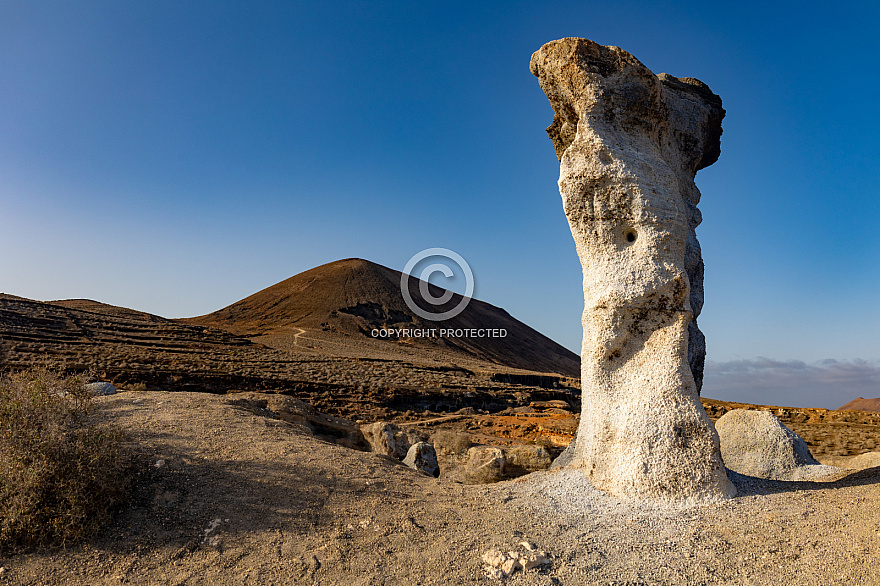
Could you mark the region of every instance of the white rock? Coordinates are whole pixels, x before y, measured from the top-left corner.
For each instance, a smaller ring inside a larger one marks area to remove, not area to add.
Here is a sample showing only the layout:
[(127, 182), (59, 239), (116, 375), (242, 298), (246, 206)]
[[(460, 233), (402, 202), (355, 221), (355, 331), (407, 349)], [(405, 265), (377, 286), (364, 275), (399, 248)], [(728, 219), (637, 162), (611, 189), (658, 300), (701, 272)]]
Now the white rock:
[(375, 423), (361, 426), (361, 430), (372, 451), (376, 453), (400, 460), (406, 457), (410, 444), (406, 433), (401, 430), (398, 426), (392, 423), (384, 422), (380, 421)]
[(519, 563), (524, 570), (528, 570), (552, 563), (546, 556), (536, 552), (531, 552), (520, 557)]
[(220, 539), (218, 536), (214, 536), (210, 535), (222, 524), (221, 518), (215, 518), (203, 532), (204, 533), (202, 541), (210, 546), (216, 546), (220, 544)]
[(503, 479), (506, 462), (504, 451), (500, 448), (489, 446), (476, 446), (468, 449), (467, 456), (467, 462), (465, 466), (465, 479), (467, 483), (475, 484), (497, 482)]
[(811, 454), (805, 441), (782, 423), (773, 413), (767, 411), (736, 409), (728, 412), (718, 419), (715, 425), (720, 438), (722, 455), (725, 465), (730, 469), (741, 474), (760, 478), (782, 480), (813, 480), (839, 471), (835, 468), (821, 465)]
[(403, 461), (404, 464), (413, 469), (435, 477), (439, 476), (439, 468), (436, 453), (432, 444), (424, 442), (417, 442), (410, 447)]
[(108, 382), (94, 382), (85, 384), (85, 389), (93, 394), (97, 396), (106, 396), (116, 394), (117, 390), (113, 384)]
[(505, 468), (512, 469), (519, 469), (523, 472), (528, 473), (548, 469), (552, 463), (552, 459), (547, 449), (542, 446), (525, 444), (527, 445), (517, 445), (505, 446), (503, 449), (505, 460)]
[(520, 569), (520, 565), (517, 559), (507, 558), (502, 564), (500, 568), (505, 577), (511, 575), (518, 569)]
[(633, 56), (617, 47), (604, 47), (585, 39), (568, 38), (548, 43), (532, 56), (530, 67), (550, 101), (556, 116), (548, 131), (560, 162), (559, 189), (583, 271), (582, 413), (578, 433), (565, 461), (585, 472), (595, 487), (622, 497), (686, 500), (728, 498), (736, 492), (721, 462), (718, 438), (698, 398), (704, 356), (703, 337), (694, 320), (703, 306), (702, 261), (694, 230), (701, 220), (697, 206), (701, 195), (694, 183), (695, 172), (713, 163), (720, 154), (721, 100), (698, 80), (653, 74)]
[(482, 561), (488, 565), (494, 567), (500, 567), (506, 558), (505, 554), (499, 550), (493, 549), (489, 550), (482, 555)]
[(880, 453), (876, 452), (868, 452), (863, 454), (850, 457), (845, 467), (860, 470), (880, 466)]

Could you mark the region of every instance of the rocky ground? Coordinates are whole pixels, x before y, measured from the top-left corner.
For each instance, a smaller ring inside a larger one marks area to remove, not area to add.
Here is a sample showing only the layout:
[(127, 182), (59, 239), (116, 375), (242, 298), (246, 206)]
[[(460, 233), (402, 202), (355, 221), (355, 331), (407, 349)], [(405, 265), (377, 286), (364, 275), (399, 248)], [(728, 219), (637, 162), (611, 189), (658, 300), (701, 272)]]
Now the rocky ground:
[(321, 331), (307, 331), (298, 337), (280, 335), (245, 338), (224, 331), (85, 300), (46, 303), (0, 294), (0, 364), (13, 369), (42, 366), (64, 371), (88, 371), (123, 388), (224, 393), (230, 391), (278, 391), (296, 396), (328, 413), (355, 419), (386, 417), (409, 411), (447, 412), (466, 407), (494, 411), (536, 400), (560, 399), (577, 401), (580, 381), (552, 373), (536, 373), (453, 353), (419, 351), (389, 342), (384, 354), (357, 336), (340, 336), (334, 346), (316, 344)]
[(880, 547), (880, 512), (872, 504), (880, 495), (880, 471), (872, 468), (827, 484), (762, 481), (735, 476), (740, 495), (729, 501), (682, 508), (616, 500), (592, 489), (577, 472), (544, 472), (490, 485), (466, 485), (423, 475), (387, 458), (316, 439), (306, 427), (261, 414), (235, 398), (201, 393), (128, 391), (100, 399), (105, 417), (125, 429), (137, 463), (131, 499), (105, 531), (87, 543), (65, 549), (1, 558), (2, 583), (13, 584), (445, 584), (498, 584), (498, 580), (488, 577), (482, 555), (491, 550), (524, 552), (523, 541), (546, 553), (549, 564), (512, 574), (505, 584), (876, 584)]
[[(98, 378), (115, 382), (121, 393), (100, 399), (104, 416), (126, 430), (135, 470), (130, 499), (102, 534), (81, 545), (0, 559), (0, 584), (469, 584), (500, 583), (487, 575), (483, 555), (495, 550), (494, 558), (545, 554), (549, 563), (511, 574), (504, 584), (880, 584), (875, 576), (880, 515), (872, 503), (880, 494), (880, 468), (868, 469), (831, 483), (791, 483), (734, 477), (740, 495), (730, 501), (680, 508), (618, 501), (592, 489), (579, 473), (528, 471), (545, 466), (568, 443), (577, 428), (580, 399), (578, 381), (550, 373), (529, 372), (475, 360), (395, 352), (371, 357), (357, 343), (332, 354), (305, 333), (278, 339), (245, 339), (230, 333), (91, 302), (42, 303), (0, 295), (0, 358), (8, 369), (39, 365), (64, 370), (90, 369)], [(824, 463), (862, 468), (880, 463), (873, 453), (880, 437), (880, 413), (742, 405), (703, 399), (712, 420), (737, 407), (769, 409), (806, 440), (813, 454)], [(433, 441), (441, 464), (440, 479), (422, 474), (369, 451), (352, 430), (375, 421), (392, 422), (407, 438)], [(499, 449), (506, 462), (502, 483), (465, 484), (492, 478), (472, 474), (471, 458), (493, 459)]]
[[(369, 358), (330, 354), (311, 347), (313, 332), (298, 337), (296, 345), (282, 335), (271, 341), (277, 348), (211, 328), (184, 324), (145, 313), (82, 300), (49, 304), (0, 294), (0, 359), (10, 369), (39, 365), (64, 370), (91, 369), (97, 377), (125, 389), (202, 391), (212, 393), (240, 391), (273, 391), (300, 398), (324, 412), (353, 420), (410, 422), (440, 418), (470, 407), (470, 415), (436, 423), (441, 427), (474, 435), (479, 443), (541, 442), (551, 450), (566, 445), (575, 431), (580, 407), (579, 381), (557, 375), (518, 370), (491, 363), (440, 354)], [(804, 437), (816, 458), (850, 457), (877, 449), (880, 438), (880, 413), (760, 406), (772, 410), (786, 425)], [(705, 398), (702, 402), (713, 420), (739, 405)], [(530, 411), (529, 404), (556, 400), (568, 405), (567, 413), (552, 413), (542, 409)], [(349, 339), (347, 352), (369, 350)]]

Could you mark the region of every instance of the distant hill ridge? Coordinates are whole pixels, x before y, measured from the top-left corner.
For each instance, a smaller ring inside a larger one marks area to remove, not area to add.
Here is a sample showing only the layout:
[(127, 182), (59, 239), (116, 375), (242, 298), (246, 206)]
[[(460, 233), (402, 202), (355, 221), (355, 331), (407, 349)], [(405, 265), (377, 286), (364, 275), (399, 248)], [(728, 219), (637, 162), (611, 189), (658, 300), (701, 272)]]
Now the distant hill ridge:
[(837, 410), (854, 410), (876, 412), (880, 412), (880, 398), (866, 399), (859, 397), (838, 408)]
[[(458, 337), (447, 335), (430, 338), (385, 339), (385, 345), (405, 345), (410, 349), (445, 349), (514, 368), (579, 377), (580, 367), (577, 355), (509, 315), (505, 310), (474, 298), (458, 316), (442, 322), (426, 320), (414, 314), (405, 303), (400, 287), (402, 273), (367, 260), (352, 258), (329, 263), (293, 276), (213, 313), (183, 320), (188, 323), (220, 328), (235, 334), (254, 337), (275, 334), (293, 335), (294, 330), (316, 331), (324, 335), (357, 340), (374, 339), (374, 329), (436, 330), (445, 329), (506, 329), (506, 337)], [(457, 305), (463, 296), (454, 293), (452, 298), (433, 311), (445, 311)], [(409, 287), (413, 298), (420, 299), (418, 279), (409, 276)], [(438, 298), (445, 290), (429, 283), (430, 294)]]

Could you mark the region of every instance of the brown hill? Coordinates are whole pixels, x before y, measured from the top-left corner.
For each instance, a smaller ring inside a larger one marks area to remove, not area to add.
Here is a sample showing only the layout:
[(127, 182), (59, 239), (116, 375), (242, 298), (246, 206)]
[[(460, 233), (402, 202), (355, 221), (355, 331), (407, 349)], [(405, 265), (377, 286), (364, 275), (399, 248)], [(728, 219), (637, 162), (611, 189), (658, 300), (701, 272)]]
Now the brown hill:
[(859, 397), (836, 409), (839, 410), (854, 410), (876, 412), (880, 412), (880, 398), (866, 399)]
[(153, 314), (87, 299), (67, 299), (45, 302), (47, 303), (71, 309), (100, 314), (110, 317), (126, 318), (136, 320), (152, 322), (171, 322), (167, 319)]
[[(338, 345), (329, 347), (338, 354), (317, 351), (301, 343), (287, 348), (266, 346), (259, 337), (249, 339), (224, 330), (171, 320), (147, 313), (88, 300), (36, 301), (0, 293), (0, 372), (39, 366), (64, 371), (87, 371), (122, 388), (146, 388), (152, 390), (213, 392), (270, 390), (290, 394), (337, 415), (361, 419), (377, 419), (399, 412), (447, 412), (469, 407), (489, 412), (543, 400), (577, 400), (576, 379), (529, 372), (479, 360), (465, 353), (440, 350), (413, 357), (402, 353), (376, 358), (376, 347), (361, 348), (361, 356), (340, 355)], [(366, 340), (378, 346), (398, 347), (394, 343)], [(335, 340), (344, 337), (332, 332), (326, 335)]]
[[(178, 323), (152, 314), (83, 299), (42, 302), (0, 293), (0, 347), (7, 351), (9, 362), (22, 367), (34, 365), (31, 355), (38, 354), (50, 363), (52, 358), (72, 369), (85, 362), (80, 359), (86, 355), (108, 354), (108, 348), (120, 348), (129, 353), (144, 352), (143, 360), (148, 363), (150, 354), (165, 350), (179, 355), (200, 353), (207, 350), (225, 353), (234, 348), (253, 346), (249, 341), (226, 332)], [(119, 362), (125, 360), (116, 354), (115, 359)]]
[[(458, 316), (442, 322), (431, 321), (415, 315), (407, 306), (400, 291), (401, 272), (361, 259), (347, 259), (319, 266), (280, 282), (227, 307), (207, 315), (183, 320), (188, 323), (221, 328), (232, 333), (258, 339), (261, 343), (282, 348), (285, 344), (303, 345), (332, 354), (336, 352), (370, 357), (387, 352), (401, 352), (409, 360), (442, 352), (525, 370), (556, 373), (575, 377), (579, 376), (579, 359), (577, 355), (512, 317), (502, 309), (474, 298)], [(506, 330), (505, 337), (470, 337), (441, 334), (440, 329), (458, 329)], [(384, 329), (434, 330), (433, 336), (377, 338), (372, 333)], [(456, 306), (463, 297), (454, 293), (451, 299), (433, 311), (445, 311)], [(418, 301), (420, 281), (410, 276), (409, 286), (412, 297)], [(434, 285), (427, 285), (432, 296), (438, 297), (446, 291)]]

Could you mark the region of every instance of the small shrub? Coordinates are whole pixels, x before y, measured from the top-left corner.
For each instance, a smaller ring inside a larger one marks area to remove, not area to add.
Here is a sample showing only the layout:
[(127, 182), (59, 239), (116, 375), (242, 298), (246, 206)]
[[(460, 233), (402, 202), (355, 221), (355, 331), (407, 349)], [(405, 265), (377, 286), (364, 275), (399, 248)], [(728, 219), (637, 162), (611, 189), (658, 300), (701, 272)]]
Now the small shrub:
[(46, 369), (32, 369), (12, 374), (4, 374), (0, 380), (0, 551), (18, 551), (39, 547), (61, 545), (80, 539), (92, 533), (108, 519), (110, 510), (124, 497), (125, 465), (121, 449), (122, 434), (118, 429), (95, 422), (92, 395), (84, 389), (85, 376), (60, 376)]
[(432, 435), (431, 440), (438, 453), (453, 455), (461, 455), (466, 453), (469, 448), (473, 445), (468, 434), (447, 430), (441, 430)]
[(142, 392), (146, 391), (147, 387), (146, 383), (142, 382), (133, 383), (128, 385), (126, 390), (134, 392)]
[(534, 444), (545, 448), (549, 450), (555, 448), (555, 446), (550, 438), (546, 436), (540, 435), (542, 436), (537, 436), (534, 440)]

